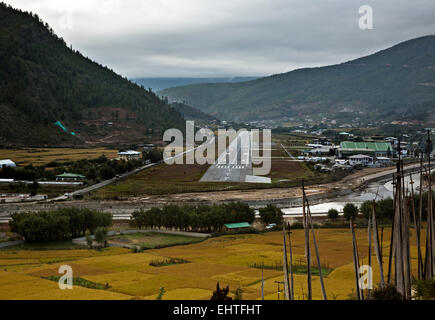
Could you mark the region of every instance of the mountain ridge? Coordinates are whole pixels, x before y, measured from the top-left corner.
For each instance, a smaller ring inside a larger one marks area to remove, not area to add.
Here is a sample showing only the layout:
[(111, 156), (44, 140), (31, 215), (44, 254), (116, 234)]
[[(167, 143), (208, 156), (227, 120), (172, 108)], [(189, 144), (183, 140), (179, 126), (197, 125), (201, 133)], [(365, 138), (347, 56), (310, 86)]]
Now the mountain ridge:
[(374, 118), (385, 115), (398, 116), (410, 108), (435, 101), (435, 88), (429, 84), (435, 83), (435, 35), (429, 35), (403, 42), (370, 55), (335, 65), (311, 68), (304, 68), (240, 83), (202, 84), (179, 87), (162, 90), (159, 94), (173, 100), (185, 101), (192, 106), (222, 119), (239, 121), (281, 118), (287, 116), (300, 116), (307, 113), (326, 113), (337, 112), (344, 108), (360, 110)]
[[(110, 69), (85, 57), (79, 52), (67, 46), (64, 40), (56, 35), (49, 25), (41, 20), (37, 15), (12, 8), (12, 7), (0, 2), (0, 122), (0, 144), (41, 145), (59, 145), (110, 144), (143, 142), (149, 135), (159, 135), (168, 128), (183, 128), (184, 119), (181, 114), (153, 93), (117, 74)], [(68, 128), (68, 133), (55, 125), (58, 121)], [(72, 130), (76, 135), (69, 134)]]

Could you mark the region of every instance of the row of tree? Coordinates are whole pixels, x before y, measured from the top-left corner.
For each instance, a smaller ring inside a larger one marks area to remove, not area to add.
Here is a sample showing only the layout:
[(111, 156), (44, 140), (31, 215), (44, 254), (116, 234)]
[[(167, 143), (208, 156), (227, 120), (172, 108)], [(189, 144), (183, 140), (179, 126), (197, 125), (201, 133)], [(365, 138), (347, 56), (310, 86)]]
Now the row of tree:
[(154, 207), (148, 210), (135, 211), (132, 215), (131, 225), (140, 229), (144, 227), (162, 229), (199, 232), (219, 232), (223, 230), (224, 224), (230, 223), (245, 222), (252, 223), (255, 219), (255, 211), (246, 204), (239, 202), (225, 204), (203, 205), (196, 206), (190, 205), (181, 206), (175, 205), (168, 205), (161, 208)]
[[(351, 203), (346, 204), (343, 209), (343, 217), (348, 220), (356, 218), (358, 214), (362, 214), (367, 220), (372, 213), (373, 207), (373, 203), (372, 199), (367, 201), (363, 202), (359, 208), (355, 205)], [(380, 223), (385, 222), (391, 222), (393, 218), (394, 214), (394, 204), (392, 198), (387, 198), (375, 201), (376, 217)], [(423, 203), (422, 218), (424, 220), (426, 220), (427, 214), (427, 198), (428, 200), (427, 192), (424, 192), (421, 198)], [(338, 218), (338, 211), (335, 209), (330, 209), (328, 212), (328, 219), (334, 220)], [(414, 202), (418, 204), (420, 196), (417, 192), (414, 196)], [(413, 219), (411, 207), (409, 209), (411, 219)], [(411, 201), (406, 205), (411, 206)]]
[(99, 227), (108, 227), (112, 225), (112, 216), (111, 214), (89, 209), (69, 208), (64, 208), (53, 211), (27, 212), (13, 213), (12, 219), (9, 223), (11, 231), (16, 233), (24, 237), (27, 243), (33, 243), (51, 241), (60, 241), (82, 236), (88, 231), (92, 234)]

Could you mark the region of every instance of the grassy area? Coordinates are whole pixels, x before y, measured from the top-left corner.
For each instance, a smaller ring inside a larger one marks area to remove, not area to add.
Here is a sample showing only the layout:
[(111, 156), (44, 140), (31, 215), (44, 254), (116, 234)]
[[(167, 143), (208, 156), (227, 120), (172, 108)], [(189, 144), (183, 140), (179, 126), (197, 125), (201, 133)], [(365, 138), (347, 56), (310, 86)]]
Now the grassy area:
[[(0, 250), (0, 299), (155, 299), (161, 287), (165, 288), (163, 299), (209, 299), (217, 281), (223, 286), (230, 285), (230, 296), (239, 286), (243, 291), (243, 299), (261, 299), (261, 269), (251, 266), (260, 265), (273, 266), (282, 260), (282, 236), (280, 232), (270, 232), (263, 234), (251, 234), (214, 237), (201, 242), (187, 245), (148, 250), (142, 253), (131, 253), (129, 249), (107, 248), (100, 251), (84, 249), (78, 250), (20, 250), (10, 251)], [(354, 289), (355, 285), (352, 256), (352, 239), (349, 229), (315, 229), (321, 261), (324, 270), (326, 291), (329, 299), (347, 299)], [(292, 230), (293, 264), (298, 268), (294, 278), (296, 299), (302, 299), (306, 293), (306, 284), (303, 230)], [(96, 290), (78, 286), (71, 290), (59, 290), (57, 283), (46, 279), (51, 276), (59, 276), (58, 268), (65, 263), (72, 267), (75, 276), (92, 283), (108, 285), (108, 290)], [(282, 268), (264, 268), (264, 291), (266, 299), (277, 299), (277, 285), (274, 281), (282, 281), (283, 277)], [(360, 264), (366, 264), (368, 259), (367, 232), (366, 228), (356, 229)], [(390, 234), (390, 229), (384, 231), (383, 252), (383, 262), (387, 265)], [(313, 299), (322, 299), (318, 275), (313, 275)], [(412, 268), (416, 275), (416, 254), (414, 235), (411, 240)], [(374, 280), (375, 285), (379, 280), (379, 268), (376, 258), (372, 257)], [(190, 263), (164, 263), (181, 259)], [(158, 267), (152, 266), (154, 260), (164, 264)], [(313, 255), (313, 266), (318, 265)]]
[(73, 148), (21, 148), (19, 149), (0, 149), (0, 159), (9, 159), (15, 162), (19, 166), (24, 166), (32, 164), (34, 166), (44, 165), (52, 161), (63, 162), (73, 161), (83, 159), (95, 159), (104, 154), (107, 158), (112, 159), (117, 157), (117, 150), (102, 148), (91, 148), (87, 149), (83, 148), (79, 149)]
[(190, 165), (170, 165), (162, 164), (141, 172), (115, 184), (110, 185), (104, 188), (100, 189), (93, 193), (90, 197), (95, 199), (108, 198), (121, 198), (133, 196), (138, 196), (146, 194), (167, 194), (193, 192), (215, 191), (235, 189), (245, 189), (249, 188), (249, 184), (243, 183), (226, 183), (198, 182), (209, 166), (207, 165), (200, 165), (196, 164)]
[(113, 236), (109, 238), (109, 242), (114, 243), (130, 244), (139, 246), (142, 248), (149, 249), (158, 248), (177, 245), (193, 243), (203, 241), (203, 238), (194, 237), (155, 232), (146, 232), (142, 233), (126, 234), (121, 235)]
[(122, 199), (137, 196), (181, 193), (222, 191), (288, 187), (292, 187), (299, 186), (301, 179), (305, 180), (306, 185), (317, 183), (325, 183), (335, 181), (341, 177), (340, 173), (337, 174), (321, 173), (314, 171), (312, 167), (302, 162), (293, 162), (281, 159), (272, 161), (270, 176), (272, 180), (272, 184), (231, 183), (225, 182), (198, 182), (209, 166), (207, 165), (170, 165), (162, 164), (143, 171), (126, 179), (98, 190), (88, 196), (90, 199)]

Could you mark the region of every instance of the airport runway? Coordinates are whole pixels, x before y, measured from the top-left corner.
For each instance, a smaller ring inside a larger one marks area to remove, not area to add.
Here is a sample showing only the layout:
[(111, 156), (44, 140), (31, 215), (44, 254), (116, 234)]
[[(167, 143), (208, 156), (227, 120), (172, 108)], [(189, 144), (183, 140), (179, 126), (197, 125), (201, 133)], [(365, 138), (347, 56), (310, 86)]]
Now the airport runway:
[(268, 178), (253, 176), (252, 159), (252, 133), (245, 131), (239, 134), (230, 144), (226, 151), (221, 154), (215, 162), (205, 173), (200, 180), (200, 182), (242, 182), (265, 183), (270, 183), (270, 179)]

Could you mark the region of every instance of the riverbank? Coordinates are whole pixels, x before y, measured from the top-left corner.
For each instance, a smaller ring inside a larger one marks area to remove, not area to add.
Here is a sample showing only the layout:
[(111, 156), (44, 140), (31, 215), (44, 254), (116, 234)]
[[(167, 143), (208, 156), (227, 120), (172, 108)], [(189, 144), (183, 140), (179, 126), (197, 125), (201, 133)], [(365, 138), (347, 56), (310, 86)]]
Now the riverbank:
[[(86, 200), (34, 203), (0, 204), (0, 223), (7, 223), (8, 219), (13, 212), (53, 210), (68, 207), (88, 208), (111, 213), (115, 219), (125, 219), (134, 211), (142, 208), (145, 209), (155, 206), (162, 206), (169, 203), (176, 204), (209, 204), (220, 202), (240, 201), (248, 203), (252, 207), (257, 209), (271, 203), (283, 208), (290, 208), (300, 206), (301, 200), (301, 188), (291, 188), (287, 189), (270, 189), (243, 191), (237, 191), (197, 193), (160, 196), (138, 197), (123, 201), (98, 201)], [(357, 190), (362, 190), (370, 183), (387, 178), (395, 172), (395, 167), (388, 168), (366, 168), (349, 175), (337, 182), (325, 185), (309, 186), (306, 190), (310, 203), (313, 204), (319, 203), (325, 200), (348, 195)], [(413, 164), (404, 167), (406, 173), (418, 171), (419, 164)]]

